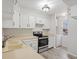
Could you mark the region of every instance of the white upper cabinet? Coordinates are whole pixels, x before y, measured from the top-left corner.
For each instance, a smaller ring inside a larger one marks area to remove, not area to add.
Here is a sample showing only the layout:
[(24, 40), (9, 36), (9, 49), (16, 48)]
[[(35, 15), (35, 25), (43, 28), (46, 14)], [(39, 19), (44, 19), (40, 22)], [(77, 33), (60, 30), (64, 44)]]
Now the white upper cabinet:
[[(20, 7), (19, 0), (15, 5), (15, 1), (17, 0), (13, 0), (9, 1), (11, 0), (6, 1), (6, 2), (3, 0), (3, 13), (2, 17), (3, 23), (2, 21), (3, 25), (2, 23), (3, 28), (36, 28), (36, 25), (42, 25), (41, 29), (42, 28), (48, 28), (49, 27), (48, 23), (49, 25), (49, 20), (45, 18), (46, 17), (42, 14), (41, 14), (34, 10), (33, 11), (28, 8), (27, 9), (22, 7), (21, 5)], [(5, 3), (7, 2), (7, 4)], [(8, 6), (9, 6), (9, 7), (8, 8)], [(6, 9), (5, 10), (5, 8), (6, 8)], [(41, 15), (42, 15), (42, 16), (41, 17)]]
[(20, 24), (19, 22), (20, 28), (36, 28), (36, 25), (40, 24), (38, 25), (44, 25), (41, 27), (45, 29), (49, 28), (49, 20), (47, 19), (42, 18), (33, 16), (30, 16), (26, 14), (20, 14), (20, 19), (19, 20)]
[(20, 17), (20, 21), (19, 19), (20, 23), (20, 28), (27, 28), (28, 26), (28, 17), (25, 15), (21, 14)]
[(13, 28), (19, 28), (20, 27), (19, 22), (19, 17), (18, 19), (19, 15), (18, 13), (14, 15), (13, 22)]
[(49, 39), (48, 48), (51, 48), (55, 46), (54, 42), (55, 44), (55, 40), (54, 36), (49, 36)]
[(29, 18), (29, 23), (28, 21), (29, 25), (29, 28), (35, 28), (35, 18), (32, 16), (27, 17)]
[(49, 24), (50, 20), (45, 18), (41, 18), (37, 17), (36, 19), (35, 17), (35, 24), (39, 24), (42, 25), (42, 29), (49, 29)]
[(18, 16), (20, 16), (19, 12), (19, 8), (18, 5), (14, 5), (14, 10), (13, 21), (13, 28), (19, 28), (19, 21), (20, 17)]
[(33, 17), (32, 16), (28, 16), (25, 14), (21, 14), (20, 17), (20, 21), (19, 19), (20, 23), (20, 28), (34, 28), (35, 26), (35, 21)]
[(7, 20), (2, 20), (2, 28), (13, 28), (13, 22), (14, 21), (10, 20), (5, 19)]
[(13, 28), (13, 19), (14, 9), (13, 11), (14, 0), (2, 0), (2, 28)]

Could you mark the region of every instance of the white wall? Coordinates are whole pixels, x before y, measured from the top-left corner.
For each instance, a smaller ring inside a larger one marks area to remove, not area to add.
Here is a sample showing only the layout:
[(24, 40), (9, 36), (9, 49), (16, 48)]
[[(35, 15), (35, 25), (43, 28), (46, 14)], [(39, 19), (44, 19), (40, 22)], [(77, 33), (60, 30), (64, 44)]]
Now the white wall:
[(77, 53), (77, 20), (73, 19), (72, 18), (69, 22), (69, 41), (68, 42), (69, 46), (68, 44), (69, 51), (70, 51), (75, 54)]
[[(69, 26), (68, 31), (68, 36), (64, 36), (63, 41), (63, 46), (65, 46), (68, 50), (69, 52), (75, 55), (77, 55), (77, 19), (75, 19), (70, 17), (68, 18), (69, 24), (68, 28)], [(77, 10), (76, 6), (77, 5), (71, 7), (71, 16), (76, 16), (77, 12)]]
[[(77, 55), (77, 24), (76, 26), (77, 22), (77, 18), (76, 20), (77, 12), (77, 6), (75, 5), (69, 8), (71, 8), (70, 14), (71, 12), (71, 16), (69, 17), (66, 15), (63, 16), (61, 12), (56, 14), (57, 17), (58, 15), (57, 22), (57, 27), (58, 25), (57, 29), (58, 29), (56, 34), (59, 35), (63, 35), (63, 38), (62, 41), (62, 45), (67, 48), (69, 52), (75, 55)], [(64, 20), (68, 20), (68, 24), (69, 22), (68, 27), (68, 35), (64, 35), (63, 34), (63, 22)], [(75, 18), (71, 18), (74, 16), (75, 16)], [(57, 41), (56, 44), (58, 45)], [(58, 41), (60, 41), (59, 39)], [(66, 11), (67, 13), (67, 10)]]
[(69, 51), (70, 52), (76, 55), (77, 53), (77, 20), (72, 19), (70, 20), (69, 21), (69, 27), (68, 32), (68, 36), (64, 36), (63, 41), (63, 46), (65, 46)]
[(71, 7), (71, 16), (77, 16), (77, 5), (75, 5)]

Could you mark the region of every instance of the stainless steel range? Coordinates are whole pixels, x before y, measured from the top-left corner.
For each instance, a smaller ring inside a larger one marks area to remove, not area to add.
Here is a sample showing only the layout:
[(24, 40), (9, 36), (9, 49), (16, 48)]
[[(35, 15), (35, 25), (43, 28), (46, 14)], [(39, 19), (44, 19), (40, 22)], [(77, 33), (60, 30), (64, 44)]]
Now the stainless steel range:
[(38, 53), (43, 52), (47, 50), (48, 50), (48, 36), (43, 36), (42, 32), (33, 32), (33, 35), (38, 37)]

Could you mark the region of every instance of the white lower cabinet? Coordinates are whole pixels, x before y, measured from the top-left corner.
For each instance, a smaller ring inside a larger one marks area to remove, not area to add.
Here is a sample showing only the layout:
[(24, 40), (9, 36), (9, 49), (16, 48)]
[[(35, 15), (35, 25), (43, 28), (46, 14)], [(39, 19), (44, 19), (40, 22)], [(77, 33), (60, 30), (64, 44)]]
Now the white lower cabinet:
[(55, 47), (53, 48), (55, 48), (59, 46), (62, 46), (62, 36), (60, 35), (55, 36), (57, 37), (51, 36), (49, 36), (49, 48)]
[(63, 45), (62, 44), (62, 36), (61, 35), (57, 35), (56, 38), (56, 47)]
[(39, 51), (38, 50), (38, 42), (36, 38), (36, 40), (34, 39), (25, 39), (27, 40), (22, 40), (22, 42), (26, 45), (28, 45), (32, 47), (35, 52)]
[(55, 38), (53, 36), (49, 36), (49, 40), (48, 47), (49, 48), (55, 47)]
[(34, 40), (32, 42), (32, 48), (37, 51), (38, 51), (38, 41)]

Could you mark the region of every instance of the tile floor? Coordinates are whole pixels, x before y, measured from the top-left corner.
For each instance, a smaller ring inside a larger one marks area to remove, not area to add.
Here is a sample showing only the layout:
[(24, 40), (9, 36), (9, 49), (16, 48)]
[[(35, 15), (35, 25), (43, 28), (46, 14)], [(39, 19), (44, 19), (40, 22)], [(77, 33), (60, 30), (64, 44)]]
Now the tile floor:
[(54, 48), (50, 49), (47, 51), (40, 53), (45, 59), (78, 59), (76, 58), (69, 58), (72, 56), (69, 57), (66, 50), (60, 47), (58, 48)]

